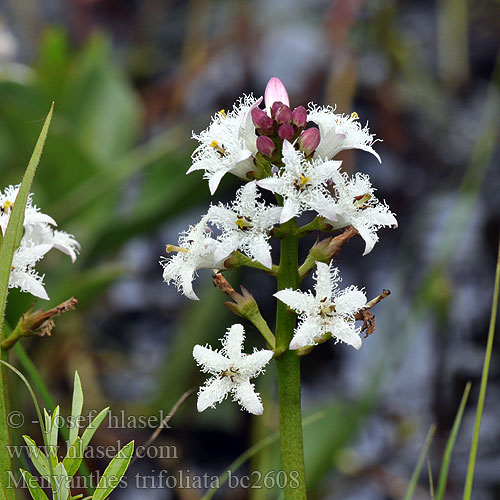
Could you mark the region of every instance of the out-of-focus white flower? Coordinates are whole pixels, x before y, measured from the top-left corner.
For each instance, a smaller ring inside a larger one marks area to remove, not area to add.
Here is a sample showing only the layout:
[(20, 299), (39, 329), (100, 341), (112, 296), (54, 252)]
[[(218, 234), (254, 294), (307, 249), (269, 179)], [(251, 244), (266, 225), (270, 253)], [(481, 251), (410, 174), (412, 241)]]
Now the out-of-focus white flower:
[(252, 96), (245, 96), (236, 103), (231, 111), (227, 113), (223, 110), (215, 114), (209, 127), (199, 134), (193, 134), (193, 138), (201, 142), (192, 155), (193, 163), (187, 172), (188, 174), (196, 170), (205, 170), (204, 176), (209, 182), (209, 187), (212, 194), (216, 191), (222, 177), (228, 172), (248, 181), (248, 174), (256, 170), (253, 160), (253, 156), (257, 153), (255, 128), (252, 120), (251, 111), (261, 103), (262, 97), (257, 99)]
[(356, 328), (355, 324), (354, 315), (366, 305), (366, 297), (364, 293), (353, 286), (343, 290), (338, 290), (338, 283), (341, 279), (337, 268), (332, 268), (326, 264), (317, 262), (315, 296), (310, 292), (303, 292), (299, 290), (285, 289), (273, 294), (281, 301), (300, 314), (297, 328), (290, 344), (290, 349), (297, 349), (308, 346), (314, 345), (323, 337), (329, 334), (335, 339), (346, 343), (358, 349), (361, 347), (360, 328)]
[(167, 245), (167, 252), (178, 252), (173, 257), (167, 258), (160, 262), (164, 268), (163, 277), (166, 283), (173, 281), (177, 288), (187, 297), (192, 300), (199, 300), (193, 290), (192, 283), (196, 276), (197, 269), (222, 269), (224, 259), (230, 254), (224, 255), (218, 259), (215, 258), (215, 252), (220, 244), (219, 242), (211, 237), (210, 229), (208, 227), (208, 217), (204, 216), (200, 222), (194, 226), (191, 226), (186, 232), (182, 233), (179, 239), (179, 246)]
[(80, 249), (80, 245), (72, 235), (63, 231), (55, 230), (47, 224), (38, 224), (34, 225), (28, 225), (25, 229), (25, 233), (26, 239), (30, 240), (35, 245), (51, 244), (53, 248), (54, 248), (69, 256), (74, 264)]
[(315, 158), (330, 159), (342, 150), (351, 149), (359, 149), (372, 153), (380, 163), (381, 161), (380, 157), (372, 147), (372, 145), (375, 141), (367, 126), (363, 127), (358, 120), (357, 112), (350, 115), (336, 114), (331, 106), (321, 107), (314, 104), (310, 104), (308, 112), (308, 120), (316, 123), (319, 127), (321, 139), (314, 156)]
[(23, 238), (20, 246), (15, 252), (13, 256), (11, 272), (9, 279), (9, 288), (18, 288), (23, 292), (29, 293), (39, 298), (49, 300), (49, 297), (43, 285), (43, 277), (38, 274), (34, 268), (36, 263), (43, 258), (46, 253), (52, 249), (52, 244), (44, 244), (33, 246), (28, 246)]
[[(73, 262), (75, 261), (80, 249), (79, 243), (70, 234), (51, 228), (57, 223), (49, 216), (41, 212), (32, 202), (32, 194), (30, 194), (27, 201), (24, 220), (24, 231), (20, 245), (14, 253), (9, 281), (9, 288), (20, 288), (22, 292), (27, 292), (37, 297), (48, 300), (49, 298), (43, 284), (43, 277), (36, 272), (35, 265), (50, 249), (55, 248), (70, 256)], [(0, 195), (0, 230), (4, 236), (20, 186), (8, 186)]]
[(251, 354), (243, 354), (244, 329), (241, 324), (234, 324), (228, 330), (225, 336), (221, 341), (223, 346), (220, 351), (214, 350), (208, 346), (195, 345), (193, 352), (193, 357), (204, 372), (212, 375), (198, 393), (197, 410), (201, 412), (225, 399), (230, 392), (233, 396), (233, 400), (238, 402), (242, 408), (252, 414), (259, 415), (263, 413), (263, 406), (259, 396), (250, 380), (263, 372), (264, 368), (273, 356), (273, 350), (256, 350)]
[(211, 206), (208, 212), (208, 219), (223, 231), (220, 237), (220, 244), (215, 252), (216, 260), (227, 256), (235, 250), (239, 249), (268, 268), (272, 268), (272, 261), (269, 242), (269, 232), (279, 221), (282, 208), (275, 206), (267, 206), (262, 202), (258, 201), (259, 196), (256, 183), (254, 181), (246, 184), (238, 190), (235, 201), (229, 206), (222, 205)]
[(306, 210), (312, 210), (329, 219), (335, 220), (337, 212), (334, 200), (326, 188), (328, 180), (336, 181), (341, 176), (338, 170), (341, 161), (327, 161), (317, 160), (307, 161), (302, 152), (296, 150), (290, 142), (284, 140), (283, 147), (283, 159), (284, 167), (282, 171), (274, 176), (257, 181), (259, 186), (282, 196), (284, 200), (284, 204), (280, 219), (281, 224), (286, 222)]
[(344, 173), (341, 178), (335, 185), (337, 200), (336, 204), (338, 211), (337, 220), (328, 220), (335, 230), (351, 225), (355, 227), (365, 242), (365, 250), (363, 255), (369, 254), (379, 238), (377, 232), (380, 227), (397, 227), (397, 221), (395, 216), (386, 204), (378, 200), (374, 195), (375, 190), (371, 184), (368, 175), (359, 173), (351, 178)]

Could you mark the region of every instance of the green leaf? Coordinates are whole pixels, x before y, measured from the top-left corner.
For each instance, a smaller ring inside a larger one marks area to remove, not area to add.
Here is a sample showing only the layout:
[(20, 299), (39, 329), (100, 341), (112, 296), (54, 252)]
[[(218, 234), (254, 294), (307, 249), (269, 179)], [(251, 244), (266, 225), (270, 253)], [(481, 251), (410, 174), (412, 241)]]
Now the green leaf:
[(50, 428), (47, 429), (49, 440), (49, 446), (55, 448), (57, 447), (58, 435), (58, 426), (60, 410), (59, 404), (54, 410), (50, 419)]
[(83, 459), (83, 455), (84, 449), (83, 444), (81, 438), (77, 437), (74, 442), (68, 450), (66, 455), (63, 461), (63, 464), (70, 478), (74, 476), (78, 470), (80, 466)]
[(6, 231), (0, 247), (0, 319), (3, 324), (3, 322), (13, 255), (18, 246), (22, 236), (23, 230), (23, 225), (26, 205), (36, 170), (40, 159), (47, 135), (53, 111), (53, 104), (45, 121), (45, 122), (24, 176), (17, 196), (12, 211)]
[(124, 446), (112, 460), (104, 472), (93, 496), (93, 500), (103, 500), (108, 497), (111, 493), (119, 484), (131, 460), (134, 450), (134, 441), (132, 441)]
[(428, 432), (421, 452), (419, 458), (412, 475), (404, 500), (412, 500), (413, 496), (420, 474), (427, 455), (437, 427), (433, 424), (430, 428)]
[(41, 451), (33, 440), (29, 436), (23, 435), (23, 438), (26, 443), (28, 447), (29, 453), (30, 458), (34, 466), (39, 473), (46, 478), (50, 478), (50, 469), (47, 456)]
[(26, 470), (20, 469), (22, 475), (31, 495), (34, 500), (48, 500), (48, 498), (44, 492), (39, 485), (36, 479)]
[(90, 442), (90, 441), (98, 428), (101, 424), (107, 415), (109, 411), (109, 406), (100, 412), (92, 421), (83, 433), (82, 437), (83, 449), (85, 450)]
[(53, 412), (51, 417), (49, 417), (50, 425), (47, 429), (47, 438), (48, 454), (51, 461), (53, 468), (57, 465), (58, 461), (57, 454), (57, 450), (59, 427), (59, 419), (60, 407), (57, 405)]
[[(500, 243), (499, 245), (497, 259), (494, 288), (493, 289), (493, 296), (489, 328), (481, 379), (479, 396), (477, 406), (472, 440), (463, 499), (466, 500), (471, 500), (472, 489), (480, 429), (488, 379), (494, 341), (496, 320), (499, 302), (500, 288)], [(499, 55), (499, 67), (500, 65), (500, 53)]]
[(472, 383), (468, 382), (465, 388), (459, 408), (446, 446), (444, 454), (438, 482), (438, 486), (436, 500), (443, 500), (447, 482), (448, 474), (451, 457), (454, 447), (467, 401)]
[(64, 466), (62, 463), (58, 463), (54, 470), (53, 487), (54, 496), (54, 500), (66, 500), (70, 497), (69, 482), (69, 478), (66, 471)]
[(72, 421), (70, 426), (69, 437), (69, 445), (71, 446), (75, 441), (78, 435), (79, 427), (79, 421), (82, 411), (84, 398), (80, 379), (77, 371), (75, 371), (73, 395), (71, 417), (72, 415)]
[[(24, 176), (10, 217), (8, 225), (0, 245), (0, 340), (4, 339), (3, 323), (7, 298), (9, 281), (13, 256), (22, 237), (25, 209), (31, 186), (41, 155), (48, 131), (53, 111), (53, 104), (45, 121), (45, 122)], [(11, 469), (11, 462), (6, 445), (10, 444), (9, 428), (7, 420), (8, 397), (7, 380), (5, 368), (1, 366), (0, 371), (0, 443), (4, 444), (0, 448), (0, 481), (3, 485), (8, 483), (8, 473)], [(8, 489), (6, 497), (10, 500), (16, 500), (13, 489)], [(3, 350), (0, 354), (3, 361), (7, 361), (7, 355)]]

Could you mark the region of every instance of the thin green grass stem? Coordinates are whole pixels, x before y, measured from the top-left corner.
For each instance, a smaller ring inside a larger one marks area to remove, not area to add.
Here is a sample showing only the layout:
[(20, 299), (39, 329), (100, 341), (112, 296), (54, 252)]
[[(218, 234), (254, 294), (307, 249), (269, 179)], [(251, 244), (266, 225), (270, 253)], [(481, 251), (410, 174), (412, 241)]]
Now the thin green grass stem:
[(471, 496), (478, 445), (479, 435), (484, 404), (492, 352), (495, 330), (496, 318), (498, 306), (500, 279), (500, 245), (499, 243), (494, 290), (490, 322), (486, 350), (482, 373), (480, 389), (470, 454), (463, 498), (465, 500), (470, 500)]

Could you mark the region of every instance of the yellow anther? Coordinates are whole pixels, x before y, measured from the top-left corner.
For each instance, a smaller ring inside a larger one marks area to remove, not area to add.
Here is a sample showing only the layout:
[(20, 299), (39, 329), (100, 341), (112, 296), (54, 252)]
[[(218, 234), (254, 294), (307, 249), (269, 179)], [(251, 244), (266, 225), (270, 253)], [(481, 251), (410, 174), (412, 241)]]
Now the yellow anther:
[(354, 197), (354, 206), (357, 208), (362, 208), (360, 209), (366, 208), (365, 205), (370, 199), (371, 195), (367, 193), (365, 194)]
[(188, 253), (189, 250), (184, 248), (172, 245), (171, 244), (167, 244), (166, 247), (166, 252), (168, 253), (177, 252)]
[(248, 218), (245, 218), (242, 216), (238, 214), (235, 223), (238, 227), (240, 229), (244, 231), (249, 229), (253, 227), (250, 222), (252, 221)]
[(300, 177), (300, 185), (308, 185), (306, 184), (310, 181), (310, 177), (307, 177), (303, 175), (305, 174), (301, 174)]
[(354, 120), (359, 119), (359, 115), (355, 112), (352, 112), (350, 118), (352, 120)]
[(0, 209), (2, 213), (6, 213), (8, 209), (12, 209), (13, 205), (12, 201), (6, 200), (0, 208)]
[(222, 109), (218, 112), (222, 117), (226, 117), (227, 116), (226, 113), (225, 109)]
[(219, 145), (218, 141), (214, 140), (210, 143), (210, 147), (214, 148), (221, 156), (222, 157), (224, 156), (226, 151), (225, 150), (224, 145)]

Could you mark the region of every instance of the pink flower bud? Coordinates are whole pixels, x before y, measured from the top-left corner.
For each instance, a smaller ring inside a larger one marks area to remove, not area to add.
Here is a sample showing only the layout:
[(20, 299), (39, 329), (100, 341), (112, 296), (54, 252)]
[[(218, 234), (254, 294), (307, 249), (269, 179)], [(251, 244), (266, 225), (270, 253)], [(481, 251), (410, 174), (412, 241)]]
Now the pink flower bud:
[(298, 139), (298, 143), (300, 150), (304, 152), (306, 156), (310, 155), (315, 151), (319, 144), (321, 139), (320, 132), (318, 128), (309, 128), (302, 133)]
[(284, 104), (280, 101), (275, 101), (271, 107), (270, 112), (272, 118), (275, 118), (275, 116), (278, 111)]
[(273, 125), (273, 121), (264, 111), (257, 107), (254, 107), (251, 111), (252, 120), (256, 128), (261, 129), (266, 132), (272, 129)]
[(278, 132), (278, 136), (283, 140), (291, 141), (293, 138), (295, 132), (293, 126), (289, 124), (284, 124), (279, 127)]
[(269, 80), (266, 87), (264, 96), (266, 109), (269, 114), (273, 104), (277, 101), (281, 102), (289, 106), (289, 99), (288, 94), (284, 85), (279, 78), (274, 77)]
[(300, 107), (295, 108), (292, 113), (292, 123), (298, 127), (299, 128), (303, 128), (306, 126), (307, 122), (307, 113), (306, 109), (302, 106), (298, 106)]
[(256, 143), (257, 149), (263, 156), (267, 157), (271, 157), (273, 153), (276, 149), (276, 147), (274, 143), (269, 137), (265, 136), (259, 136), (257, 139)]
[(274, 117), (278, 124), (287, 124), (291, 123), (292, 119), (292, 112), (290, 108), (286, 105), (282, 104), (275, 112)]

